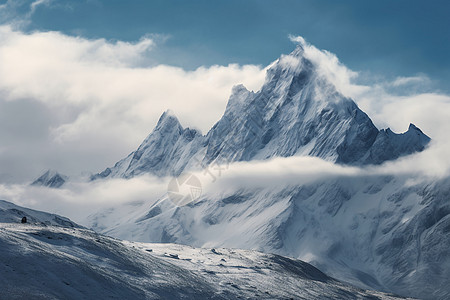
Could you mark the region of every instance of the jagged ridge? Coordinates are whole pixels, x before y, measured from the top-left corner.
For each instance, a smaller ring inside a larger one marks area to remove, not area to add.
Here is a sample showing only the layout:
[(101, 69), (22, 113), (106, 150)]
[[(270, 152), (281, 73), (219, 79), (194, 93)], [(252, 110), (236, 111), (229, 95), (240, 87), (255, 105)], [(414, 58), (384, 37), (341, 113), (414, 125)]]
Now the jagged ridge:
[(265, 83), (258, 93), (250, 92), (242, 84), (234, 87), (223, 116), (204, 137), (198, 131), (182, 127), (177, 118), (170, 112), (164, 113), (153, 131), (134, 152), (111, 168), (93, 176), (92, 179), (111, 177), (120, 177), (129, 178), (136, 175), (149, 172), (159, 176), (176, 175), (187, 169), (197, 169), (213, 162), (249, 161), (255, 159), (265, 159), (277, 156), (309, 155), (318, 157), (338, 163), (356, 165), (377, 164), (419, 151), (423, 150), (430, 140), (423, 132), (412, 124), (406, 133), (396, 134), (389, 129), (379, 131), (368, 117), (356, 104), (352, 99), (343, 96), (327, 78), (318, 72), (317, 67), (313, 62), (305, 57), (303, 48), (300, 44), (290, 55), (281, 56), (267, 72)]

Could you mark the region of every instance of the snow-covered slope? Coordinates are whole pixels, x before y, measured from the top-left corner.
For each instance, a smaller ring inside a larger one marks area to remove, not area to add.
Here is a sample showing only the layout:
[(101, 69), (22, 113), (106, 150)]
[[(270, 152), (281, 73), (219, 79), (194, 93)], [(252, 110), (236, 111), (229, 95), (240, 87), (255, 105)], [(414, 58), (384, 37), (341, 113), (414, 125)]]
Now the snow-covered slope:
[(90, 227), (109, 235), (134, 241), (179, 243), (200, 247), (221, 247), (250, 249), (293, 257), (309, 262), (335, 277), (362, 287), (392, 292), (402, 295), (430, 299), (448, 299), (450, 295), (448, 280), (450, 276), (450, 237), (449, 233), (450, 219), (450, 178), (435, 183), (412, 177), (374, 176), (338, 176), (334, 178), (321, 179), (305, 184), (272, 186), (265, 188), (245, 188), (214, 191), (203, 195), (198, 201), (182, 207), (177, 207), (164, 197), (157, 201), (150, 201), (115, 207), (90, 216)]
[(4, 200), (0, 200), (0, 223), (20, 223), (23, 217), (27, 217), (27, 223), (30, 224), (51, 225), (54, 226), (77, 227), (82, 227), (67, 218), (54, 214), (47, 213), (18, 206), (14, 204)]
[(0, 299), (20, 299), (326, 299), (399, 299), (395, 297), (377, 292), (361, 290), (339, 282), (304, 262), (275, 255), (261, 253), (253, 251), (221, 249), (198, 249), (186, 246), (167, 244), (148, 244), (125, 242), (100, 235), (87, 229), (12, 223), (0, 223)]
[(93, 176), (92, 179), (111, 177), (129, 178), (144, 173), (151, 173), (159, 176), (172, 175), (179, 175), (183, 170), (198, 169), (213, 162), (221, 163), (235, 161), (247, 161), (281, 156), (306, 155), (315, 156), (339, 163), (356, 165), (377, 164), (419, 151), (422, 151), (430, 139), (411, 123), (408, 132), (398, 135), (388, 129), (379, 131), (365, 113), (359, 109), (353, 100), (343, 96), (321, 71), (318, 66), (304, 55), (304, 49), (300, 44), (291, 54), (280, 57), (267, 72), (265, 83), (257, 93), (251, 92), (241, 85), (234, 87), (223, 116), (204, 137), (198, 131), (182, 127), (176, 117), (168, 111), (163, 114), (154, 130), (134, 152), (111, 168)]
[(41, 176), (31, 183), (31, 185), (38, 186), (44, 186), (52, 188), (60, 188), (68, 179), (68, 177), (57, 172), (57, 171), (52, 170), (48, 170), (41, 175)]

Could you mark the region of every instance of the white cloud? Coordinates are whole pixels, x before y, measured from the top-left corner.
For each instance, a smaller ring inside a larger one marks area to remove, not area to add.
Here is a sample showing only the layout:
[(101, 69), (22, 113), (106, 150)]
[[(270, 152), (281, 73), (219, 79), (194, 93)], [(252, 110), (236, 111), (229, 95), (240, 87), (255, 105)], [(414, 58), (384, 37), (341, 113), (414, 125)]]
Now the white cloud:
[[(35, 153), (17, 153), (15, 158), (18, 163), (30, 164), (28, 160), (19, 158), (32, 155), (37, 162), (28, 180), (47, 167), (56, 168), (63, 172), (76, 173), (82, 170), (97, 171), (113, 163), (134, 149), (154, 127), (160, 115), (167, 109), (172, 109), (180, 119), (183, 125), (199, 128), (205, 132), (218, 120), (223, 112), (233, 85), (242, 83), (251, 89), (259, 89), (265, 75), (261, 67), (252, 65), (237, 65), (202, 67), (192, 71), (166, 65), (147, 66), (151, 55), (151, 49), (156, 45), (151, 38), (143, 38), (136, 43), (112, 42), (103, 39), (93, 40), (69, 36), (56, 32), (36, 32), (28, 34), (14, 30), (9, 26), (0, 26), (0, 94), (2, 103), (20, 102), (29, 98), (51, 112), (52, 124), (44, 124), (48, 133), (48, 143), (45, 147), (29, 144), (30, 148), (37, 148)], [(42, 152), (50, 152), (55, 159), (61, 156), (70, 157), (71, 162), (65, 162), (62, 158), (52, 163), (42, 161)], [(13, 125), (28, 127), (27, 122)], [(10, 121), (14, 124), (15, 119), (12, 115)]]
[[(403, 177), (425, 181), (450, 176), (450, 157), (443, 160), (436, 159), (445, 155), (446, 148), (438, 143), (438, 145), (433, 145), (429, 150), (380, 165), (361, 167), (338, 165), (316, 157), (278, 157), (267, 160), (244, 162), (236, 162), (220, 168), (213, 166), (209, 168), (209, 172), (202, 171), (194, 173), (203, 183), (205, 193), (216, 194), (229, 190), (254, 189), (263, 188), (271, 190), (291, 186), (307, 184), (318, 181), (325, 181), (335, 178), (369, 176), (382, 176), (387, 175)], [(215, 176), (211, 177), (210, 172)]]
[(20, 184), (0, 184), (0, 199), (5, 199), (18, 205), (68, 216), (76, 222), (85, 222), (85, 218), (93, 213), (116, 206), (145, 201), (155, 201), (165, 193), (167, 189), (167, 180), (148, 176), (142, 176), (130, 180), (116, 179), (86, 183), (87, 182), (70, 182), (61, 189), (51, 189), (43, 187), (39, 187)]
[[(315, 157), (281, 157), (263, 161), (241, 162), (232, 163), (227, 167), (223, 166), (220, 175), (216, 169), (211, 169), (215, 176), (214, 180), (207, 171), (201, 170), (191, 173), (199, 179), (202, 185), (202, 195), (207, 199), (214, 199), (238, 191), (258, 189), (264, 189), (268, 191), (280, 191), (286, 187), (322, 182), (344, 177), (353, 178), (393, 175), (419, 182), (443, 175), (440, 168), (436, 165), (427, 167), (424, 163), (429, 159), (418, 154), (414, 158), (414, 164), (405, 159), (379, 166), (367, 168), (362, 168), (337, 165)], [(89, 182), (69, 182), (60, 189), (54, 189), (17, 184), (0, 184), (0, 199), (5, 199), (19, 205), (64, 215), (81, 224), (88, 224), (87, 217), (92, 214), (115, 210), (123, 217), (143, 212), (135, 212), (136, 207), (147, 207), (158, 201), (169, 201), (168, 206), (174, 206), (167, 196), (168, 183), (172, 178), (160, 178), (149, 175), (144, 175), (130, 179), (112, 179)]]
[[(130, 179), (112, 179), (89, 182), (75, 181), (69, 182), (60, 189), (54, 189), (18, 184), (0, 184), (0, 199), (6, 199), (18, 205), (60, 214), (68, 217), (77, 222), (87, 224), (87, 217), (92, 214), (108, 210), (112, 208), (122, 210), (131, 207), (130, 214), (134, 204), (145, 202), (149, 205), (158, 201), (170, 201), (167, 196), (168, 183), (172, 178), (160, 178), (149, 175), (144, 175)], [(306, 184), (321, 180), (343, 176), (350, 176), (371, 175), (368, 171), (353, 167), (338, 166), (318, 158), (310, 157), (289, 157), (287, 158), (276, 158), (264, 161), (242, 162), (233, 163), (222, 170), (220, 176), (215, 170), (211, 170), (217, 176), (214, 181), (208, 172), (201, 170), (192, 173), (202, 182), (203, 194), (207, 197), (212, 197), (238, 190), (264, 187), (269, 190), (278, 189), (290, 185)]]
[[(79, 223), (87, 224), (87, 217), (92, 214), (108, 210), (112, 208), (119, 210), (130, 209), (131, 214), (133, 210), (133, 204), (145, 203), (149, 205), (158, 201), (170, 201), (166, 194), (170, 178), (160, 178), (149, 175), (145, 175), (129, 179), (112, 179), (89, 182), (75, 181), (69, 182), (60, 189), (54, 189), (18, 184), (0, 184), (0, 199), (5, 199), (19, 205), (64, 215)], [(244, 162), (238, 162), (231, 164), (221, 172), (220, 177), (216, 170), (212, 170), (217, 177), (214, 181), (208, 172), (201, 170), (192, 173), (201, 181), (204, 196), (211, 197), (242, 189), (260, 188), (275, 189), (289, 185), (311, 183), (315, 181), (342, 176), (357, 176), (368, 172), (352, 167), (338, 166), (315, 157), (289, 157), (287, 158), (276, 158), (264, 161)]]
[(53, 0), (8, 0), (4, 2), (6, 3), (0, 5), (0, 24), (7, 24), (15, 28), (24, 28), (31, 23), (32, 16), (35, 13), (39, 6), (44, 6), (48, 7), (52, 4)]
[(217, 190), (225, 191), (228, 189), (233, 190), (259, 188), (275, 189), (283, 186), (305, 184), (321, 180), (342, 176), (354, 176), (367, 172), (355, 167), (337, 165), (316, 157), (278, 157), (267, 160), (246, 162), (237, 162), (230, 164), (228, 168), (222, 166), (221, 174), (215, 171), (212, 166), (211, 172), (216, 175), (217, 179), (213, 181), (211, 176), (208, 172), (196, 173), (195, 175), (202, 179), (206, 192), (217, 193)]
[(52, 1), (53, 0), (37, 0), (33, 2), (32, 2), (30, 6), (31, 13), (34, 13), (38, 6), (45, 5), (45, 6), (49, 6)]
[(419, 75), (421, 76), (402, 77), (398, 77), (392, 82), (392, 86), (396, 87), (401, 86), (412, 84), (420, 84), (425, 83), (425, 84), (430, 82), (430, 79), (425, 75)]

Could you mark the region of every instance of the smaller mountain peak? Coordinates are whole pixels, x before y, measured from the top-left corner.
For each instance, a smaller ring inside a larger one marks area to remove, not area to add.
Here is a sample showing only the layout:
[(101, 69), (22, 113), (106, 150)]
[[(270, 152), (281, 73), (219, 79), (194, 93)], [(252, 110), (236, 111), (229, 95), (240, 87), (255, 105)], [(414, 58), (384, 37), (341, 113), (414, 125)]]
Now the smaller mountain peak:
[(425, 134), (424, 134), (422, 130), (414, 125), (413, 123), (410, 123), (408, 130), (405, 134), (407, 135), (414, 136), (420, 140), (420, 144), (421, 144), (424, 146), (428, 144), (430, 141), (432, 139)]
[(181, 125), (178, 119), (172, 110), (166, 110), (161, 116), (157, 124), (156, 129), (159, 129), (165, 127), (181, 127)]
[(52, 188), (58, 188), (60, 187), (67, 181), (68, 177), (57, 172), (58, 171), (52, 170), (47, 170), (47, 171), (43, 173), (40, 177), (33, 181), (31, 185), (38, 186), (44, 186)]
[(167, 109), (161, 116), (159, 122), (161, 122), (161, 121), (169, 118), (173, 118), (177, 119), (177, 118), (175, 114), (171, 109)]
[(232, 92), (233, 96), (235, 94), (239, 94), (249, 92), (246, 87), (242, 84), (237, 84), (232, 87)]
[(422, 133), (421, 129), (416, 126), (412, 123), (410, 123), (408, 130), (408, 131), (413, 130), (418, 131)]
[(254, 93), (249, 91), (244, 85), (240, 84), (233, 86), (232, 91), (232, 92), (228, 101), (225, 114), (234, 113), (238, 112), (245, 104), (248, 100)]

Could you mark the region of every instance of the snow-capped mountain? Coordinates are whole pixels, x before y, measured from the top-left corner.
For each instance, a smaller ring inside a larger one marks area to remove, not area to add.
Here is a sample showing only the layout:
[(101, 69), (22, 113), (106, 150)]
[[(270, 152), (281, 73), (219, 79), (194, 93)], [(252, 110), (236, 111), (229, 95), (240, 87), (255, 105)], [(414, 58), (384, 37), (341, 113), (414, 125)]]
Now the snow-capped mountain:
[(291, 54), (282, 56), (268, 69), (265, 82), (260, 91), (251, 92), (241, 85), (234, 87), (223, 116), (204, 137), (199, 131), (182, 127), (177, 118), (169, 112), (164, 113), (153, 131), (134, 152), (111, 167), (98, 174), (94, 175), (92, 179), (111, 177), (129, 178), (144, 173), (151, 173), (159, 176), (172, 175), (178, 176), (183, 170), (198, 169), (213, 162), (219, 163), (301, 155), (315, 156), (338, 163), (356, 165), (377, 164), (419, 151), (423, 150), (430, 140), (421, 130), (411, 124), (408, 131), (403, 134), (396, 134), (388, 129), (379, 131), (367, 115), (361, 111), (353, 100), (343, 96), (329, 80), (318, 70), (318, 66), (304, 55), (304, 49), (300, 44)]
[[(94, 212), (83, 224), (99, 232), (118, 238), (140, 242), (178, 243), (198, 247), (219, 247), (255, 250), (287, 256), (308, 262), (337, 278), (362, 287), (427, 299), (447, 299), (450, 295), (448, 284), (450, 259), (447, 250), (450, 246), (447, 230), (450, 213), (448, 199), (450, 179), (433, 182), (413, 175), (409, 176), (350, 173), (346, 175), (337, 175), (314, 178), (305, 183), (301, 180), (259, 187), (231, 186), (221, 190), (210, 190), (194, 202), (179, 208), (164, 195), (152, 199), (135, 201)], [(301, 156), (313, 156), (338, 165), (359, 166), (375, 165), (423, 150), (431, 140), (412, 123), (404, 134), (393, 133), (390, 129), (378, 130), (367, 115), (350, 99), (342, 95), (314, 61), (306, 57), (303, 46), (299, 46), (291, 54), (282, 56), (268, 69), (265, 82), (260, 91), (251, 93), (241, 85), (234, 87), (223, 116), (205, 136), (198, 131), (183, 127), (170, 110), (162, 115), (155, 129), (134, 152), (111, 167), (95, 175), (90, 179), (119, 178), (129, 179), (147, 173), (161, 177), (180, 174), (185, 171), (196, 171), (214, 163), (223, 164), (234, 162), (266, 162), (272, 159), (295, 159)]]
[(52, 188), (59, 188), (64, 185), (68, 178), (67, 176), (61, 174), (56, 171), (52, 170), (48, 170), (41, 175), (41, 176), (31, 183), (31, 185), (38, 186), (44, 186)]
[[(101, 235), (89, 230), (74, 227), (68, 224), (56, 226), (40, 224), (22, 224), (1, 219), (0, 226), (0, 299), (7, 299), (237, 299), (241, 298), (252, 299), (400, 299), (391, 295), (356, 288), (333, 279), (307, 263), (275, 255), (235, 249), (199, 249), (186, 246), (167, 244), (146, 244), (122, 241)], [(17, 208), (13, 204), (2, 201), (0, 204), (3, 209), (11, 210)], [(43, 217), (40, 222), (51, 215), (43, 212), (32, 211), (35, 217)], [(20, 210), (30, 212), (31, 210), (20, 208)]]
[[(282, 183), (275, 187), (245, 187), (211, 191), (189, 205), (177, 207), (164, 195), (157, 199), (115, 207), (91, 215), (87, 223), (97, 231), (120, 238), (144, 242), (163, 242), (178, 243), (200, 247), (225, 247), (249, 249), (289, 256), (307, 261), (336, 277), (365, 288), (370, 288), (429, 299), (447, 299), (450, 295), (446, 281), (450, 275), (445, 267), (450, 265), (450, 256), (447, 252), (450, 242), (445, 233), (449, 214), (447, 200), (441, 194), (450, 187), (448, 179), (436, 184), (416, 177), (381, 175), (351, 175), (320, 178), (307, 183)], [(199, 170), (213, 163), (225, 164), (242, 161), (264, 161), (276, 157), (314, 156), (341, 165), (362, 166), (375, 165), (423, 150), (431, 139), (411, 123), (408, 131), (402, 134), (393, 133), (390, 129), (378, 130), (367, 115), (359, 109), (353, 100), (343, 96), (314, 62), (304, 55), (304, 48), (300, 45), (291, 54), (281, 57), (268, 69), (265, 82), (260, 91), (251, 92), (241, 85), (234, 87), (223, 116), (206, 135), (188, 128), (184, 128), (170, 111), (163, 114), (154, 130), (135, 151), (112, 167), (92, 177), (92, 179), (115, 177), (130, 178), (147, 172), (159, 176), (178, 175), (185, 171)]]

